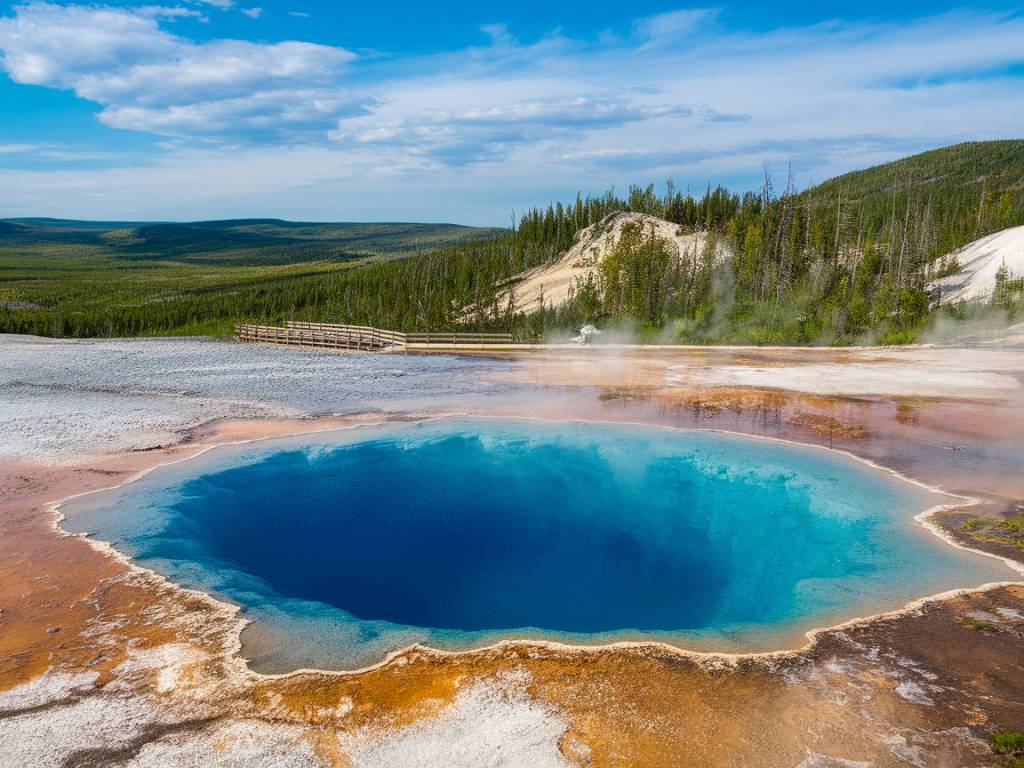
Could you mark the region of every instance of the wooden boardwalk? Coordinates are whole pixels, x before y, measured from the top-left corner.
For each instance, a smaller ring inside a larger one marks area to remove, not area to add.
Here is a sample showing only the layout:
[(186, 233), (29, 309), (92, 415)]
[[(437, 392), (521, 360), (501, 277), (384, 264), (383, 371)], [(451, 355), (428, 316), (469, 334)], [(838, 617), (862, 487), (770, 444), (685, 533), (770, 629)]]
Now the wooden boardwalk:
[(290, 321), (284, 326), (270, 326), (254, 324), (240, 324), (235, 327), (235, 339), (244, 342), (326, 349), (366, 351), (373, 352), (427, 351), (448, 347), (476, 347), (495, 345), (505, 346), (514, 343), (512, 334), (441, 332), (404, 333), (363, 326)]

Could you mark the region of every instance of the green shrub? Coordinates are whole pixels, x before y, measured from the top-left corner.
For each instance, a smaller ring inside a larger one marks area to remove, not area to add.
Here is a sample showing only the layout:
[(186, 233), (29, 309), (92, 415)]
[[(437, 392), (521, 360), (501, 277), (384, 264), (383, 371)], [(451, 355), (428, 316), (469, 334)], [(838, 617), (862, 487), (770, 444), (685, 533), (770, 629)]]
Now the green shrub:
[(1002, 731), (991, 735), (989, 739), (990, 747), (997, 757), (997, 764), (1003, 768), (1024, 768), (1024, 733), (1013, 731)]
[(999, 527), (1012, 533), (1017, 534), (1024, 534), (1024, 514), (1016, 515), (1005, 520), (1000, 523)]

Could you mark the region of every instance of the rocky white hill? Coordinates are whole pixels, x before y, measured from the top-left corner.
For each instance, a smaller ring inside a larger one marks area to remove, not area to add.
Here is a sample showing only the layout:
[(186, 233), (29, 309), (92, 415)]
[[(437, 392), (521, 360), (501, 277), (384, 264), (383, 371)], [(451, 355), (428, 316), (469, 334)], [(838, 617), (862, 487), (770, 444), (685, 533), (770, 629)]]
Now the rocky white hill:
[(1004, 264), (1015, 277), (1024, 276), (1024, 225), (998, 232), (975, 241), (952, 253), (951, 257), (955, 258), (961, 267), (959, 272), (932, 282), (929, 287), (940, 290), (942, 304), (963, 300), (968, 301), (990, 297), (994, 289), (997, 271)]
[[(500, 299), (501, 305), (506, 307), (513, 292), (517, 311), (529, 312), (539, 308), (542, 300), (545, 306), (558, 306), (566, 301), (577, 282), (596, 272), (598, 265), (621, 241), (623, 228), (630, 223), (640, 224), (646, 237), (658, 237), (668, 242), (678, 258), (689, 262), (703, 256), (707, 242), (707, 233), (682, 233), (678, 225), (650, 215), (621, 211), (610, 214), (599, 222), (580, 231), (572, 247), (557, 261), (518, 275), (510, 289)], [(716, 246), (714, 257), (718, 262), (730, 256), (726, 246), (720, 240)]]

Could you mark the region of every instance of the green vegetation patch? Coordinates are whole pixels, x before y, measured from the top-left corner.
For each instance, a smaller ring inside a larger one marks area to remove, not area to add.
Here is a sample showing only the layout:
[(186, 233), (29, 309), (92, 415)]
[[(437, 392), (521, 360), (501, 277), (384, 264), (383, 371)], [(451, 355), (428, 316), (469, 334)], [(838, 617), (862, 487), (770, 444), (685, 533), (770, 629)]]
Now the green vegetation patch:
[(1002, 731), (991, 735), (989, 739), (990, 747), (997, 757), (997, 765), (1001, 768), (1024, 768), (1024, 733), (1013, 731)]
[(963, 523), (963, 529), (971, 533), (974, 538), (993, 543), (1006, 544), (1024, 549), (1024, 514), (1018, 514), (1005, 519), (986, 517), (971, 517)]

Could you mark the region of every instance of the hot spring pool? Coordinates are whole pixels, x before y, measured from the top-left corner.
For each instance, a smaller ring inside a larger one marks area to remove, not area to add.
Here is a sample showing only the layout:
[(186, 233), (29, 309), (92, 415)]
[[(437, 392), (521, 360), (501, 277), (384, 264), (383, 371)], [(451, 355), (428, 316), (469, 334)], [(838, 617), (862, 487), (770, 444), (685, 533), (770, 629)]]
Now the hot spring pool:
[(660, 640), (695, 649), (749, 651), (798, 645), (805, 630), (904, 604), (915, 597), (1014, 577), (999, 561), (951, 548), (913, 522), (914, 513), (950, 500), (837, 453), (724, 434), (601, 424), (549, 424), (524, 421), (440, 420), (423, 424), (371, 427), (213, 451), (192, 461), (163, 468), (128, 486), (68, 505), (66, 527), (112, 542), (143, 565), (187, 586), (208, 591), (241, 605), (254, 624), (243, 634), (246, 655), (263, 672), (308, 667), (355, 668), (379, 661), (389, 652), (419, 642), (446, 649), (465, 649), (513, 636), (589, 644), (625, 640)]

